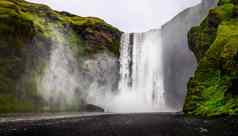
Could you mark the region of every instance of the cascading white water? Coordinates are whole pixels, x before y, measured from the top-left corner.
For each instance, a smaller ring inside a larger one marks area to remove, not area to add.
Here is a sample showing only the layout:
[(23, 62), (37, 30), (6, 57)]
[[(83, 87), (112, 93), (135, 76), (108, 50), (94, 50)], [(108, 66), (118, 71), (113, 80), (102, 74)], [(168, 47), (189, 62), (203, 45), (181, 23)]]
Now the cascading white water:
[(39, 92), (44, 99), (48, 102), (51, 107), (62, 110), (68, 109), (76, 103), (75, 100), (76, 92), (79, 87), (78, 81), (79, 83), (78, 74), (79, 72), (77, 68), (78, 67), (77, 62), (77, 61), (73, 55), (73, 53), (69, 47), (69, 46), (64, 45), (67, 43), (63, 35), (55, 29), (53, 31), (54, 35), (55, 33), (55, 38), (51, 40), (55, 42), (51, 45), (51, 53), (49, 57), (49, 61), (42, 77), (38, 84)]
[(130, 34), (126, 33), (122, 35), (121, 42), (120, 70), (119, 93), (112, 99), (112, 105), (117, 105), (109, 107), (109, 111), (118, 112), (166, 112), (171, 110), (166, 106), (164, 95), (163, 74), (162, 59), (162, 47), (161, 34), (160, 30), (152, 30), (145, 33), (132, 33)]

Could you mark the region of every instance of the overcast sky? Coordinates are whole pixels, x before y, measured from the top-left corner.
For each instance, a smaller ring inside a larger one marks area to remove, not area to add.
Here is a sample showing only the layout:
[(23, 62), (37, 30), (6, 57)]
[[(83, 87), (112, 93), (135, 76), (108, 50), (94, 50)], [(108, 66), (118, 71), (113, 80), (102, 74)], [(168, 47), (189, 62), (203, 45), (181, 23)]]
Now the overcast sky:
[(66, 11), (82, 16), (92, 16), (99, 17), (103, 19), (107, 22), (115, 26), (121, 30), (125, 32), (139, 32), (150, 30), (148, 29), (158, 28), (177, 14), (184, 9), (199, 3), (202, 0), (28, 0), (28, 1), (40, 3), (44, 3), (50, 6), (51, 8), (62, 11), (62, 10)]

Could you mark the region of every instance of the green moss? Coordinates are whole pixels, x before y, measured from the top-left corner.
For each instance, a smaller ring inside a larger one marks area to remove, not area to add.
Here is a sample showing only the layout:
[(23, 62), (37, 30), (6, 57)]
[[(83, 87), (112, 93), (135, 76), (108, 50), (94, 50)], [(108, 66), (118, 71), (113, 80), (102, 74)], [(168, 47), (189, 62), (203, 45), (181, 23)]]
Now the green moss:
[(218, 26), (221, 22), (230, 18), (233, 16), (234, 5), (229, 3), (226, 3), (214, 9), (210, 10), (208, 17), (204, 20), (200, 26), (192, 28), (188, 35), (189, 42), (189, 46), (196, 56), (197, 57), (198, 61), (203, 57), (208, 49), (215, 39)]
[(200, 27), (196, 27), (192, 28), (190, 32), (188, 33), (188, 37), (189, 41), (188, 41), (190, 46), (189, 46), (192, 51), (193, 51), (196, 56), (196, 57), (198, 60), (199, 61), (209, 48), (211, 44), (212, 44), (215, 39), (216, 35), (216, 28), (212, 27), (208, 27), (208, 20), (206, 20), (202, 23), (204, 24)]
[(222, 5), (231, 3), (233, 1), (231, 0), (220, 0), (218, 4), (218, 5)]
[(24, 99), (24, 100), (17, 98), (15, 94), (1, 94), (0, 97), (0, 105), (1, 103), (0, 110), (1, 112), (0, 113), (16, 113), (23, 112), (21, 113), (32, 112), (39, 112), (43, 110), (40, 110), (40, 105), (37, 106), (37, 105), (32, 102), (32, 100), (30, 100)]
[(234, 5), (230, 3), (226, 4), (225, 4), (216, 8), (211, 10), (210, 13), (211, 14), (216, 14), (216, 15), (219, 19), (220, 20), (228, 19), (232, 16)]
[[(190, 41), (190, 45), (199, 60), (199, 64), (194, 76), (188, 84), (188, 93), (185, 104), (184, 109), (185, 113), (189, 115), (202, 116), (209, 116), (232, 115), (238, 115), (238, 93), (235, 86), (233, 85), (237, 84), (238, 74), (238, 22), (237, 18), (232, 15), (234, 9), (231, 3), (226, 3), (212, 10), (212, 11), (206, 20), (208, 20), (208, 22), (201, 24), (201, 26), (192, 29), (189, 36)], [(219, 21), (213, 25), (209, 24), (209, 17), (214, 18), (214, 11), (219, 19)], [(208, 30), (213, 28), (214, 32), (211, 37), (206, 34), (210, 34), (204, 30)], [(192, 42), (193, 39), (197, 39), (195, 40)]]

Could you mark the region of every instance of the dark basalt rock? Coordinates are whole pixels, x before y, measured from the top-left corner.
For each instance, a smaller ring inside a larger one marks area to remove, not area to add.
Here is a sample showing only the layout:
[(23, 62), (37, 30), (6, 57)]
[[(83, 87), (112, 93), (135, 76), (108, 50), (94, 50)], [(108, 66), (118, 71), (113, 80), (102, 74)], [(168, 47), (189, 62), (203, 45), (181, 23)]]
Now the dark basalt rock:
[(229, 93), (233, 95), (234, 96), (238, 96), (238, 79), (234, 79), (232, 80), (231, 81), (231, 85), (228, 89), (227, 93), (229, 94)]
[(84, 108), (85, 111), (90, 112), (104, 112), (104, 109), (98, 106), (91, 104), (87, 104)]

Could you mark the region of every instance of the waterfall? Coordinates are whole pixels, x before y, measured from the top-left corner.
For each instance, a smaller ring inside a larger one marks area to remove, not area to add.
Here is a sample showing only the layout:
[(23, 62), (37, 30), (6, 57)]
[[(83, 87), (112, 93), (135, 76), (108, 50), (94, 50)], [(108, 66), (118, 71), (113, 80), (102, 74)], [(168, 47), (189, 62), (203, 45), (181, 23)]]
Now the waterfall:
[[(120, 64), (118, 62), (118, 58), (113, 54), (107, 50), (86, 56), (82, 52), (88, 48), (84, 45), (70, 45), (69, 37), (74, 31), (62, 28), (52, 25), (52, 35), (56, 35), (50, 39), (54, 42), (49, 46), (51, 49), (42, 73), (40, 73), (40, 79), (37, 79), (37, 88), (38, 92), (48, 104), (48, 108), (54, 108), (62, 110), (82, 108), (82, 105), (89, 104), (93, 104), (101, 107), (110, 112), (163, 112), (180, 111), (183, 105), (187, 82), (192, 75), (196, 67), (196, 61), (192, 52), (188, 49), (187, 40), (187, 33), (191, 27), (200, 24), (207, 14), (209, 8), (216, 5), (217, 0), (210, 1), (204, 0), (202, 3), (192, 8), (187, 9), (178, 15), (160, 29), (150, 31), (142, 33), (124, 33), (121, 38), (120, 59)], [(118, 70), (120, 75), (120, 79), (118, 84)], [(118, 69), (120, 65), (120, 72)]]
[(117, 106), (111, 106), (111, 111), (116, 112), (166, 112), (170, 110), (166, 105), (164, 97), (165, 92), (163, 82), (163, 73), (162, 60), (163, 62), (162, 54), (162, 50), (161, 30), (152, 30), (144, 33), (127, 33), (123, 34), (121, 39), (120, 71), (119, 91), (117, 95), (113, 99), (112, 104)]

